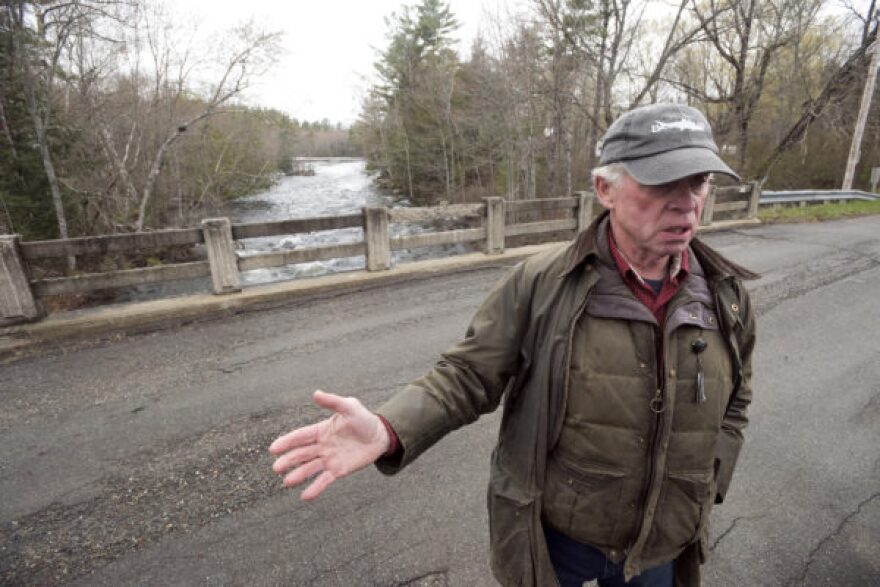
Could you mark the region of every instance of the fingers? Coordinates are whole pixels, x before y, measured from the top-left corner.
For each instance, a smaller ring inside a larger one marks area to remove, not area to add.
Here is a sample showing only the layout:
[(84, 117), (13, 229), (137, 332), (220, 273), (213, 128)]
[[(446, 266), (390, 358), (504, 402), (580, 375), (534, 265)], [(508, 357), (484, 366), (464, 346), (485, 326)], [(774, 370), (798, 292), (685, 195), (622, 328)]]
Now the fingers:
[(332, 410), (345, 415), (350, 415), (354, 408), (356, 400), (352, 401), (353, 398), (349, 398), (317, 390), (313, 393), (313, 398), (316, 404), (323, 408)]
[(301, 499), (307, 501), (317, 498), (326, 488), (336, 480), (336, 476), (328, 471), (325, 471), (315, 479), (301, 494)]
[(284, 454), (274, 461), (272, 468), (274, 472), (281, 474), (299, 464), (305, 462), (309, 461), (319, 456), (320, 452), (319, 447), (314, 444), (309, 445), (296, 448)]
[(336, 395), (317, 390), (312, 397), (317, 405), (339, 414), (320, 422), (294, 430), (276, 439), (269, 447), (269, 452), (279, 457), (273, 463), (272, 468), (276, 473), (284, 475), (283, 482), (285, 488), (301, 484), (310, 477), (320, 473), (301, 494), (302, 500), (311, 500), (316, 498), (331, 484), (336, 480), (336, 475), (325, 470), (318, 442), (324, 428), (333, 429), (332, 421), (340, 419), (344, 422), (371, 414), (355, 399)]
[(296, 468), (285, 476), (283, 480), (284, 487), (291, 487), (300, 484), (313, 475), (323, 470), (323, 464), (320, 459), (315, 459)]
[(317, 441), (318, 433), (321, 422), (300, 428), (278, 438), (269, 446), (269, 452), (275, 455), (279, 455), (297, 447), (313, 444)]
[[(317, 441), (319, 429), (327, 420), (294, 430), (276, 439), (269, 447), (270, 453), (278, 455), (300, 446), (311, 444)], [(349, 415), (359, 403), (352, 399), (318, 390), (313, 393), (314, 402), (321, 407), (343, 414)]]

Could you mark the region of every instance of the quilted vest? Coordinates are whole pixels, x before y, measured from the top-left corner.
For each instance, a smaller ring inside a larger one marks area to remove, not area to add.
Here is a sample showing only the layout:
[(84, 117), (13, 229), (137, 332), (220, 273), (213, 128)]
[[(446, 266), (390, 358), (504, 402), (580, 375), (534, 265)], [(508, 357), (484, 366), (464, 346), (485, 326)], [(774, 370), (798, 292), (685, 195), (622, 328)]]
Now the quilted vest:
[[(734, 387), (731, 358), (718, 326), (714, 301), (696, 257), (690, 253), (690, 274), (667, 306), (667, 321), (663, 333), (650, 311), (636, 299), (612, 264), (599, 264), (600, 277), (574, 329), (569, 366), (569, 382), (561, 433), (548, 461), (542, 506), (543, 522), (577, 540), (596, 547), (615, 563), (624, 560), (629, 552), (639, 551), (643, 570), (671, 560), (699, 538), (715, 496), (714, 450), (726, 406)], [(664, 337), (664, 365), (658, 365), (657, 345), (659, 337)], [(693, 343), (699, 339), (706, 341), (705, 350), (697, 354)], [(702, 370), (704, 395), (699, 394), (697, 373)], [(650, 403), (660, 392), (663, 407)]]

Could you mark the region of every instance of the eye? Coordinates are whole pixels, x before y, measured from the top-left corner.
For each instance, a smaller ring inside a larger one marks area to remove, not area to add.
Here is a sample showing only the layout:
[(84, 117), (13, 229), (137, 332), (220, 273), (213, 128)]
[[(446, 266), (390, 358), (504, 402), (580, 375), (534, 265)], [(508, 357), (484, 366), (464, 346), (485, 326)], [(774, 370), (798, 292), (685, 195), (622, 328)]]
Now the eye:
[(690, 186), (692, 190), (697, 191), (701, 191), (707, 188), (709, 183), (710, 177), (710, 173), (703, 173), (697, 175), (691, 176), (689, 179)]
[(698, 175), (691, 176), (691, 185), (696, 187), (697, 186), (708, 185), (709, 181), (709, 173), (701, 173)]

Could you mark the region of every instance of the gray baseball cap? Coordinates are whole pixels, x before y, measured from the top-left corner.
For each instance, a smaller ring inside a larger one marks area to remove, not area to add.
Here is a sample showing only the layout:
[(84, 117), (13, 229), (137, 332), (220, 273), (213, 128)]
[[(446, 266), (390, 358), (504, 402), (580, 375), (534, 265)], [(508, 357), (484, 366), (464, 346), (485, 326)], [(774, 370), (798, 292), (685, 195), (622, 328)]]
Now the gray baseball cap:
[(660, 185), (693, 175), (710, 172), (724, 174), (740, 181), (739, 176), (718, 156), (719, 150), (713, 139), (709, 123), (699, 111), (689, 106), (678, 104), (661, 103), (636, 108), (623, 114), (609, 127), (602, 140), (599, 165), (621, 162), (631, 176), (642, 185)]

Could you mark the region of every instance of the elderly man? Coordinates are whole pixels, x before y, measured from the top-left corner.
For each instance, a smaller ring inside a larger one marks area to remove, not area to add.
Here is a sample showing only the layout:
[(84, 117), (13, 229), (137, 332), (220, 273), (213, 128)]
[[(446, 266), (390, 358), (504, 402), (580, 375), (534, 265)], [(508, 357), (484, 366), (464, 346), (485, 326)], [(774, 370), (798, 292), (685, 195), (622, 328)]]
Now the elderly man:
[(593, 171), (595, 193), (606, 211), (570, 244), (521, 262), (484, 301), (461, 342), (443, 354), (428, 374), (408, 385), (373, 414), (356, 400), (316, 391), (314, 401), (335, 413), (327, 420), (283, 435), (271, 445), (275, 469), (291, 487), (317, 474), (301, 498), (316, 498), (330, 483), (373, 462), (385, 473), (397, 472), (447, 433), (504, 404), (504, 414), (492, 462), (488, 495), (492, 570), (502, 585), (578, 585), (596, 579), (601, 586), (622, 585), (666, 586), (699, 584), (699, 564), (705, 559), (709, 510), (725, 496), (741, 443), (751, 396), (750, 381), (755, 318), (741, 280), (755, 276), (694, 238), (713, 172), (738, 177), (720, 158), (707, 121), (697, 110), (683, 105), (659, 104), (633, 109), (614, 122), (603, 139), (600, 167)]

